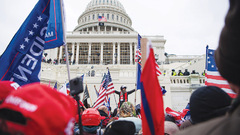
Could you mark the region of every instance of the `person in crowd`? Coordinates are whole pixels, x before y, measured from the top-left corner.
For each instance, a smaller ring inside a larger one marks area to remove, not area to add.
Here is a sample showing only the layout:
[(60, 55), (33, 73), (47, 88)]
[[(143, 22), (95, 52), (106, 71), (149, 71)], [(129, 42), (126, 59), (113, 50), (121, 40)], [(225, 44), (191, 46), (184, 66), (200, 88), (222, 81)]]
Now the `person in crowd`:
[(192, 134), (197, 135), (235, 135), (240, 134), (239, 126), (240, 122), (240, 95), (239, 97), (240, 89), (240, 81), (239, 77), (240, 75), (238, 71), (240, 66), (240, 40), (240, 0), (230, 0), (230, 6), (227, 14), (225, 20), (225, 24), (221, 32), (219, 43), (218, 47), (214, 53), (216, 65), (221, 76), (227, 80), (231, 89), (238, 95), (234, 100), (227, 114), (221, 117), (202, 123), (198, 124), (180, 132), (178, 135)]
[(83, 131), (83, 135), (96, 135), (103, 134), (102, 130), (100, 129), (99, 129), (101, 121), (101, 116), (98, 110), (97, 110), (93, 108), (89, 108), (85, 110), (82, 115), (82, 119)]
[(192, 70), (191, 74), (196, 74), (196, 71), (194, 70)]
[(171, 75), (173, 76), (177, 76), (177, 74), (175, 70), (176, 69), (172, 69), (172, 71)]
[(206, 86), (198, 88), (196, 91), (195, 90), (192, 94), (190, 98), (190, 110), (191, 117), (193, 124), (197, 124), (211, 119), (227, 114), (226, 113), (230, 107), (231, 101), (232, 101), (230, 96), (224, 91), (220, 88), (215, 86)]
[(141, 119), (136, 117), (136, 113), (135, 108), (132, 103), (128, 102), (124, 102), (120, 108), (119, 113), (119, 119), (117, 120), (122, 120), (129, 121), (133, 122), (135, 124), (136, 132), (137, 133), (139, 132), (142, 126), (142, 124)]
[(178, 126), (173, 122), (169, 121), (164, 121), (164, 134), (167, 135), (172, 135), (178, 132), (179, 130)]
[(182, 74), (185, 76), (189, 76), (190, 74), (188, 70), (189, 69), (185, 69), (185, 72)]
[(135, 89), (128, 91), (129, 92), (126, 91), (127, 87), (124, 85), (123, 84), (120, 88), (121, 91), (120, 92), (115, 90), (115, 93), (119, 95), (119, 100), (118, 107), (120, 108), (122, 104), (123, 103), (128, 101), (128, 95), (133, 93), (134, 91), (135, 93)]
[(183, 74), (181, 70), (179, 70), (178, 75), (179, 76), (183, 76)]
[(33, 83), (35, 84), (24, 85), (20, 90), (12, 91), (6, 98), (0, 107), (0, 134), (23, 134), (30, 135), (34, 134), (49, 135), (60, 134), (64, 135), (73, 134), (73, 130), (75, 119), (77, 112), (77, 108), (74, 102), (74, 99), (69, 96), (65, 95), (54, 90), (49, 86), (37, 83)]
[(104, 119), (102, 120), (101, 121), (102, 124), (101, 125), (102, 128), (105, 128), (107, 124), (110, 119), (108, 115), (109, 111), (108, 113), (108, 108), (104, 105), (103, 105), (99, 107), (98, 110), (100, 114)]
[(120, 120), (116, 120), (114, 121), (108, 125), (107, 126), (105, 132), (104, 130), (104, 135), (136, 135), (135, 125), (134, 123), (130, 121)]

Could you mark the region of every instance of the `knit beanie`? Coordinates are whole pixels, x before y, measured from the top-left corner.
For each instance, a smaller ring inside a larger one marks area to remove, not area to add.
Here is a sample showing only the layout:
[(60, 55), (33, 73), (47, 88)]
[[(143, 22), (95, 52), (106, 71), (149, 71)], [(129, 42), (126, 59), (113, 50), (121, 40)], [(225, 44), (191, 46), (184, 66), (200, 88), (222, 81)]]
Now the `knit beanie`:
[(227, 111), (228, 110), (231, 103), (231, 99), (229, 95), (221, 89), (215, 86), (206, 86), (199, 88), (195, 91), (193, 93), (190, 98), (190, 112), (193, 124), (195, 124), (212, 119), (213, 118), (224, 115)]
[(218, 70), (222, 77), (235, 84), (239, 86), (240, 86), (240, 78), (239, 80), (240, 72), (239, 73), (240, 65), (240, 16), (240, 1), (238, 0), (230, 0), (230, 7), (226, 16), (225, 20), (225, 24), (221, 32), (219, 43), (219, 45), (215, 52), (215, 59)]

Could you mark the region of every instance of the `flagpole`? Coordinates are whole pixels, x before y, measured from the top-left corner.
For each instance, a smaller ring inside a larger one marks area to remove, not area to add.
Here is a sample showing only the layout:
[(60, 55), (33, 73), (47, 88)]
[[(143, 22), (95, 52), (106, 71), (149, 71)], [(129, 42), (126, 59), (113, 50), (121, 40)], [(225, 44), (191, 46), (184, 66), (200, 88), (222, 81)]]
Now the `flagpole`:
[(88, 91), (91, 104), (92, 107), (92, 102), (90, 94), (88, 88), (87, 83), (86, 81), (87, 91)]
[(137, 88), (135, 83), (135, 97), (134, 104), (136, 107), (136, 94), (137, 96), (136, 92), (137, 94), (137, 89), (136, 91)]

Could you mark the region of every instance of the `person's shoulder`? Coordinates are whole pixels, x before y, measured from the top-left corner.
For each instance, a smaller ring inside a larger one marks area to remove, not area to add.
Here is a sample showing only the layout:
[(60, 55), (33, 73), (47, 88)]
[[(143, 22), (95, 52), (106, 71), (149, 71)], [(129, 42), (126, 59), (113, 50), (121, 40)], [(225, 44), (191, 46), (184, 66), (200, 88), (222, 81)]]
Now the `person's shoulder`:
[(223, 116), (225, 117), (221, 117), (208, 121), (195, 125), (189, 127), (184, 129), (185, 130), (182, 130), (175, 135), (215, 135), (219, 134), (218, 135), (226, 133), (227, 132), (223, 132), (227, 130), (223, 129), (224, 126), (228, 126), (226, 124), (228, 120), (229, 117)]

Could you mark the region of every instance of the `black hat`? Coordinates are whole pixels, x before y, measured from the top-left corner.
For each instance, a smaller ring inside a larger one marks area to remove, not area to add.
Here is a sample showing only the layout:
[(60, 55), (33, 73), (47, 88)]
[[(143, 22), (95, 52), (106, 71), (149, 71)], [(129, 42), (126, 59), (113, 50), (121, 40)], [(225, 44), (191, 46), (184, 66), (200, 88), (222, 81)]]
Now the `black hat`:
[(228, 110), (231, 103), (231, 99), (229, 95), (221, 89), (217, 87), (213, 86), (206, 86), (199, 88), (195, 91), (192, 94), (190, 98), (190, 112), (192, 120), (192, 121), (194, 124), (209, 120), (216, 117), (224, 115), (227, 111)]
[(225, 24), (223, 28), (220, 36), (219, 45), (216, 51), (215, 52), (215, 59), (218, 70), (223, 78), (227, 79), (228, 81), (238, 85), (240, 86), (240, 78), (239, 80), (240, 72), (237, 71), (240, 69), (240, 19), (240, 1), (238, 0), (230, 0), (230, 7), (228, 11), (227, 15), (225, 19)]
[(104, 135), (134, 135), (136, 131), (135, 125), (134, 123), (130, 121), (120, 120), (115, 120), (117, 121), (113, 121), (110, 125), (107, 126), (105, 130)]

